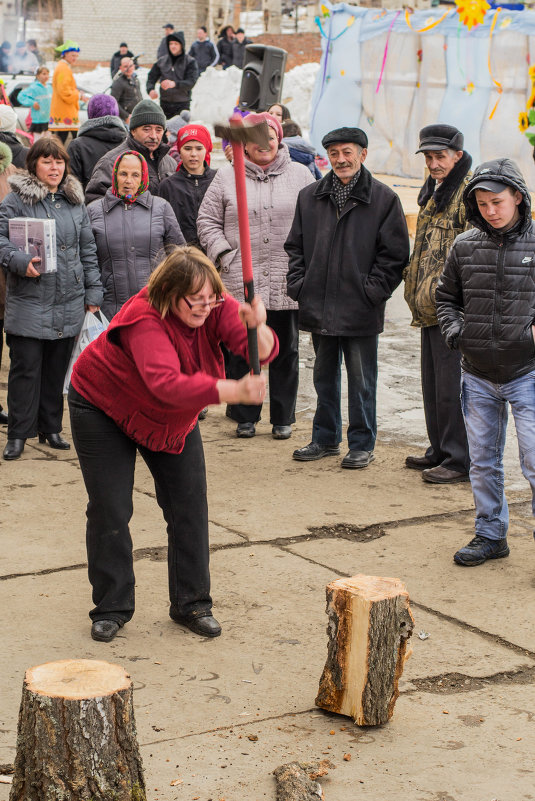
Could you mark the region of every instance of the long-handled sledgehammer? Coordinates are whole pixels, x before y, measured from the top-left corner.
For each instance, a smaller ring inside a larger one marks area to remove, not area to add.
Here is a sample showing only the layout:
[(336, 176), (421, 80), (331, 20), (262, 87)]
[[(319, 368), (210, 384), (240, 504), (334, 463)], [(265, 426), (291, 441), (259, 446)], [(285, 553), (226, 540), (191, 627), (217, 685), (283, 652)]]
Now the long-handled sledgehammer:
[[(238, 212), (238, 220), (245, 301), (251, 303), (254, 297), (254, 286), (249, 221), (246, 192), (244, 152), (244, 146), (248, 143), (255, 143), (265, 147), (269, 147), (269, 128), (265, 122), (249, 126), (239, 114), (234, 114), (229, 121), (230, 125), (215, 125), (215, 135), (225, 139), (231, 142), (232, 148)], [(260, 374), (257, 334), (256, 328), (248, 328), (248, 342), (249, 364), (253, 374)]]

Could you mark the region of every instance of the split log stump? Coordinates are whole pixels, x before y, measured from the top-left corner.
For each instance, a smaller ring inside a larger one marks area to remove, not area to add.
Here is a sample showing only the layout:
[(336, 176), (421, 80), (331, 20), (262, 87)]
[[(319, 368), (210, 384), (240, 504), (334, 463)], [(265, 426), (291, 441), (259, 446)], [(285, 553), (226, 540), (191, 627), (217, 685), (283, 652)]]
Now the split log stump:
[(398, 681), (410, 652), (406, 652), (408, 639), (412, 633), (414, 622), (409, 606), (409, 595), (400, 579), (359, 575), (334, 581), (326, 586), (328, 623), (327, 632), (329, 638), (327, 659), (320, 682), (316, 705), (329, 711), (349, 716), (359, 725), (378, 725), (386, 723), (392, 715), (398, 693)]
[(122, 801), (146, 801), (142, 763), (137, 742), (132, 696), (132, 681), (123, 668), (103, 661), (91, 660), (63, 660), (34, 667), (26, 671), (18, 724), (17, 747), (10, 801)]

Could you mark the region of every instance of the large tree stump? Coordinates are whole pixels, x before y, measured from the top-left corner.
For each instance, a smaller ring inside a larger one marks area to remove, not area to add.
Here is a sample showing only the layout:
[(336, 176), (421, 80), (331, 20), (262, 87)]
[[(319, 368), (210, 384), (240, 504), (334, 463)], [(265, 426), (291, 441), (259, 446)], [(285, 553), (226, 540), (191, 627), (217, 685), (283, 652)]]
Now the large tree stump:
[(327, 631), (329, 639), (327, 659), (320, 682), (316, 705), (324, 709), (352, 717), (358, 725), (377, 725), (386, 723), (392, 715), (398, 693), (398, 681), (410, 652), (406, 654), (407, 642), (412, 633), (414, 622), (409, 606), (409, 595), (404, 585), (399, 579), (359, 575), (334, 581), (326, 586), (328, 623)]
[(16, 755), (10, 801), (146, 801), (142, 764), (137, 743), (132, 696), (132, 682), (123, 668), (103, 661), (89, 660), (62, 660), (31, 668), (26, 673), (19, 716)]

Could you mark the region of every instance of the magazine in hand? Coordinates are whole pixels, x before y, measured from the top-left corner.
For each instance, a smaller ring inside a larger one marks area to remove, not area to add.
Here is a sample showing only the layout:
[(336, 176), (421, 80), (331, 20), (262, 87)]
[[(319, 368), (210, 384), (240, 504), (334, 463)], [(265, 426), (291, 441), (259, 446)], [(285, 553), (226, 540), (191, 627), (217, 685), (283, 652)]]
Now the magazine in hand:
[(55, 219), (42, 219), (18, 217), (9, 220), (9, 240), (22, 251), (29, 254), (30, 258), (38, 257), (41, 262), (33, 262), (34, 268), (41, 274), (57, 272), (56, 235)]

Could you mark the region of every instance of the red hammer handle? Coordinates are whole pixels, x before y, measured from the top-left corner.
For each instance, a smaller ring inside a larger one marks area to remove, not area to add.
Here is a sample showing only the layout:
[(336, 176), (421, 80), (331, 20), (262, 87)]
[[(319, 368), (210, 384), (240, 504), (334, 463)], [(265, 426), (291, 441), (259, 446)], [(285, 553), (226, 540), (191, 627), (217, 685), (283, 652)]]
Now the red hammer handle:
[[(238, 211), (238, 221), (239, 229), (244, 292), (246, 302), (251, 303), (254, 297), (254, 284), (248, 209), (247, 204), (244, 150), (242, 143), (232, 142), (233, 159)], [(257, 329), (248, 327), (248, 340), (249, 364), (254, 374), (260, 374), (260, 367), (258, 351)], [(241, 117), (238, 117), (235, 124), (242, 124)], [(235, 118), (231, 118), (231, 126)]]

